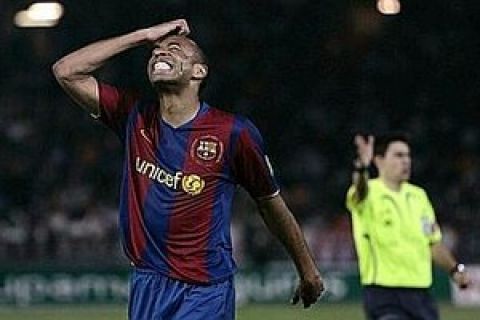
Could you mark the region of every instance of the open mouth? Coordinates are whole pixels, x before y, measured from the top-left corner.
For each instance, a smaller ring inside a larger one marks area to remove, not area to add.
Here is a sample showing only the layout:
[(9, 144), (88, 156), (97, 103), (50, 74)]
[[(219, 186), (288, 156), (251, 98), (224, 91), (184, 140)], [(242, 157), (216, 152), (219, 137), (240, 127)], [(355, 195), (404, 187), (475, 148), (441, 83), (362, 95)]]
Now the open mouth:
[(171, 70), (173, 68), (169, 63), (162, 61), (161, 61), (154, 64), (154, 69), (155, 71), (162, 70), (162, 71)]
[(173, 65), (170, 63), (166, 61), (158, 61), (153, 64), (153, 72), (156, 73), (161, 73), (170, 72), (172, 69), (173, 71)]

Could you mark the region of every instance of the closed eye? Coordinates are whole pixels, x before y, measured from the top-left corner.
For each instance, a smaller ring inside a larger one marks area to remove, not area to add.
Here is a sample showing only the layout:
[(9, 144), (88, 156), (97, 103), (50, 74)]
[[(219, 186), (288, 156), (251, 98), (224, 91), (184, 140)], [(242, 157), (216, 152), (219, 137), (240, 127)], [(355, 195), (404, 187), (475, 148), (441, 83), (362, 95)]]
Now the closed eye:
[(179, 45), (173, 44), (171, 46), (170, 44), (168, 48), (170, 52), (171, 51), (177, 52), (175, 51), (181, 51), (181, 47)]

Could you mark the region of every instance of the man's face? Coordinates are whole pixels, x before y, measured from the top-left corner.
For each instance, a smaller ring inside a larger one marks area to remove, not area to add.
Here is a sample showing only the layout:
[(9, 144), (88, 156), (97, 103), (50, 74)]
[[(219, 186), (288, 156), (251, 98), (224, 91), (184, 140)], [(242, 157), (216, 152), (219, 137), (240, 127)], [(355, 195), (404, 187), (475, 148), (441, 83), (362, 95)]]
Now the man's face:
[(411, 158), (409, 145), (404, 142), (400, 141), (395, 141), (390, 143), (386, 151), (384, 156), (376, 156), (376, 163), (381, 173), (382, 174), (389, 179), (398, 182), (402, 182), (406, 181), (410, 178), (411, 172)]
[(182, 36), (169, 36), (154, 43), (154, 46), (151, 57), (148, 63), (147, 70), (149, 79), (152, 85), (176, 85), (187, 84), (192, 77), (193, 69), (195, 62), (198, 62), (195, 46), (190, 39)]

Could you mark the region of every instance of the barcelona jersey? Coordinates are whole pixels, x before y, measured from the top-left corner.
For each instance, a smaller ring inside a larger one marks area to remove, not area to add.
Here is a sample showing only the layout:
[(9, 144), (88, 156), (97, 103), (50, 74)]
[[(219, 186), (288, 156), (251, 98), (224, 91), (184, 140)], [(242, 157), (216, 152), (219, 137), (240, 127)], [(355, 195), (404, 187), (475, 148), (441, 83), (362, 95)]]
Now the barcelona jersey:
[(236, 268), (232, 255), (230, 228), (233, 196), (237, 185), (243, 186), (254, 199), (272, 198), (280, 192), (265, 152), (262, 138), (256, 127), (246, 118), (218, 110), (202, 102), (194, 118), (181, 126), (174, 127), (165, 122), (160, 115), (158, 102), (144, 99), (131, 92), (105, 84), (99, 84), (100, 110), (99, 120), (115, 132), (124, 146), (124, 162), (122, 183), (120, 193), (120, 229), (124, 251), (132, 263), (138, 268), (154, 271), (175, 279), (195, 283), (215, 283), (232, 275)]

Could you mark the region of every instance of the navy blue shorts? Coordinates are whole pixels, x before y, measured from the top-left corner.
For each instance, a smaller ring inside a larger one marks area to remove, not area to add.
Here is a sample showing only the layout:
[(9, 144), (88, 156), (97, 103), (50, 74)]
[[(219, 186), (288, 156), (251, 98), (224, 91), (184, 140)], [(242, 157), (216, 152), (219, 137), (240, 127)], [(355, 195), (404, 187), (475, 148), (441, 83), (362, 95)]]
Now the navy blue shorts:
[(233, 276), (222, 282), (206, 285), (199, 285), (187, 283), (170, 278), (154, 272), (135, 270), (131, 276), (130, 291), (128, 310), (128, 316), (130, 320), (182, 320), (186, 319), (191, 320), (233, 320), (235, 317), (235, 293), (233, 280)]
[(364, 305), (365, 311), (369, 320), (438, 320), (439, 318), (437, 307), (428, 289), (402, 288), (392, 288), (377, 286), (364, 286)]

